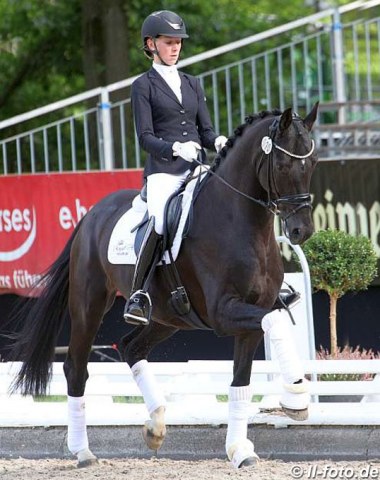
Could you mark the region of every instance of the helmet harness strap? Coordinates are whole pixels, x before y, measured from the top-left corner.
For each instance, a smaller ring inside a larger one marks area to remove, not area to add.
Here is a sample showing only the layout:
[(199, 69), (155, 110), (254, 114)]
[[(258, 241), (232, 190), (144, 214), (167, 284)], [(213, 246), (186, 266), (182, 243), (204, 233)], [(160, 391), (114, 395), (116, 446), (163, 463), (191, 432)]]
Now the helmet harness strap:
[[(156, 44), (156, 38), (151, 37), (152, 41), (154, 45), (154, 49), (148, 51), (150, 52), (158, 57), (162, 65), (167, 66), (171, 66), (165, 62), (160, 55)], [(183, 40), (181, 38), (181, 50), (182, 48), (182, 44)], [(179, 57), (176, 63), (177, 64), (179, 60)]]

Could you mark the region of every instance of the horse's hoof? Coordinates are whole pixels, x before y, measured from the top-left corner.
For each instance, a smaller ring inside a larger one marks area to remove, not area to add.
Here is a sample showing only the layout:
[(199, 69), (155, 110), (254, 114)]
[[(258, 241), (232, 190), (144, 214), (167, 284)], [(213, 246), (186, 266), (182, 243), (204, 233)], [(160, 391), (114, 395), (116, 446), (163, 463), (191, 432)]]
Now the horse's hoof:
[(165, 433), (159, 436), (154, 434), (152, 430), (151, 430), (145, 426), (143, 428), (143, 437), (145, 442), (149, 449), (157, 451), (162, 445), (165, 438)]
[(96, 457), (93, 459), (89, 459), (81, 461), (78, 462), (77, 467), (78, 468), (84, 468), (89, 467), (98, 463), (98, 461)]
[(249, 457), (242, 461), (238, 467), (239, 469), (245, 467), (250, 467), (257, 464), (258, 462), (258, 457), (251, 456), (253, 457)]
[(245, 467), (250, 467), (258, 463), (259, 459), (258, 455), (254, 451), (254, 445), (250, 440), (246, 439), (236, 443), (229, 446), (227, 450), (227, 455), (235, 469), (239, 469)]
[(78, 458), (77, 468), (84, 468), (88, 467), (97, 463), (97, 457), (94, 455), (92, 453), (88, 448), (85, 448), (77, 453), (77, 460)]
[(308, 408), (302, 409), (292, 409), (285, 407), (281, 405), (283, 411), (287, 416), (293, 420), (298, 421), (303, 421), (308, 419)]

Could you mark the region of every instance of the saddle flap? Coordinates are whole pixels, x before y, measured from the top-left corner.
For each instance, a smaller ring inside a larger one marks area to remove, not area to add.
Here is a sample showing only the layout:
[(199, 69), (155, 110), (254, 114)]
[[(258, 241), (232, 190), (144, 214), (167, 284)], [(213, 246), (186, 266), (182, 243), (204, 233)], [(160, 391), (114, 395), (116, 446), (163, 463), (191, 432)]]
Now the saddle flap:
[(164, 251), (172, 247), (181, 218), (182, 212), (183, 210), (182, 205), (183, 197), (182, 192), (174, 194), (170, 197), (165, 207), (165, 211), (164, 213), (165, 219), (164, 226), (165, 224), (164, 239)]

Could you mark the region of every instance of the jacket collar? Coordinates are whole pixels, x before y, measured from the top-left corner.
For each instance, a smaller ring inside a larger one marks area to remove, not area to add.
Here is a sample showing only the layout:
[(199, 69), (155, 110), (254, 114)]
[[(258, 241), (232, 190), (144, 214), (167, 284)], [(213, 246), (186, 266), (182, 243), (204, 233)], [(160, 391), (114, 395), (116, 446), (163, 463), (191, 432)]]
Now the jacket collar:
[(167, 95), (177, 103), (182, 106), (183, 106), (184, 99), (186, 94), (184, 90), (186, 90), (186, 85), (188, 82), (183, 82), (185, 75), (180, 72), (178, 72), (180, 76), (181, 81), (182, 99), (182, 104), (179, 100), (173, 91), (166, 82), (156, 70), (152, 67), (148, 72), (148, 76), (151, 81)]

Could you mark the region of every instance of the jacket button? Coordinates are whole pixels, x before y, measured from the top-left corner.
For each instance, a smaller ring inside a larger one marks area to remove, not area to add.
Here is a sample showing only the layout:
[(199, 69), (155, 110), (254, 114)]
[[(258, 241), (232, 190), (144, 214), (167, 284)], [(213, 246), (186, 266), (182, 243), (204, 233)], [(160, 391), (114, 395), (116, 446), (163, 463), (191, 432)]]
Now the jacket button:
[(187, 122), (186, 121), (182, 121), (181, 124), (181, 125), (185, 125)]
[(180, 110), (180, 112), (178, 113), (185, 114), (185, 110)]
[(183, 136), (187, 136), (188, 134), (187, 130), (186, 132), (185, 130), (182, 134)]

